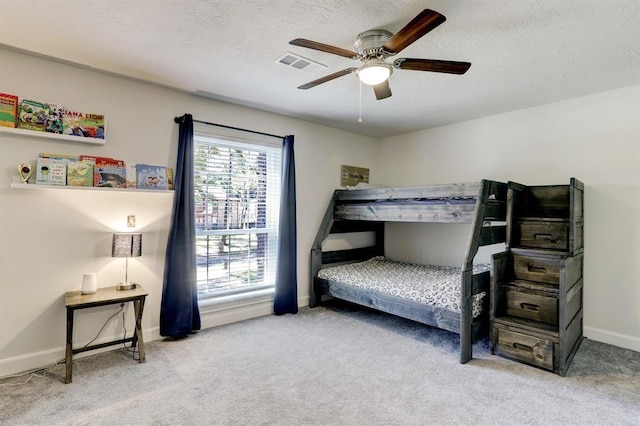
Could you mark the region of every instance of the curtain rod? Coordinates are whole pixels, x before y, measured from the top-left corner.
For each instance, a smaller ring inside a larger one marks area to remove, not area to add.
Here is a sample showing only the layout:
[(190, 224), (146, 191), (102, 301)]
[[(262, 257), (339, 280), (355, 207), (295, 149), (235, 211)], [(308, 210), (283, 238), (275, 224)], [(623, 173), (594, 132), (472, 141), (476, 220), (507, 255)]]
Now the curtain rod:
[[(193, 119), (193, 122), (202, 124), (214, 126), (235, 130), (247, 132), (275, 138), (279, 139), (283, 139), (286, 137), (262, 132), (241, 128), (220, 124)], [(184, 116), (179, 117), (175, 117), (173, 122), (180, 123), (183, 121)]]

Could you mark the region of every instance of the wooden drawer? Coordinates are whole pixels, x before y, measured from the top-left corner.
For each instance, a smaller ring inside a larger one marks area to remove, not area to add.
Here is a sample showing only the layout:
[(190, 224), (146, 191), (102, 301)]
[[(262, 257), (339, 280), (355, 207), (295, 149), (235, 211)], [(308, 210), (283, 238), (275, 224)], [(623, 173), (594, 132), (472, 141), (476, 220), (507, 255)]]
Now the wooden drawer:
[(504, 356), (549, 370), (553, 370), (554, 366), (554, 343), (549, 340), (543, 339), (522, 333), (509, 330), (496, 326), (497, 338), (497, 353)]
[(568, 221), (547, 222), (543, 221), (518, 221), (515, 225), (513, 247), (567, 251), (569, 248), (569, 225)]
[(503, 286), (504, 294), (504, 308), (507, 315), (528, 319), (552, 325), (558, 325), (559, 320), (558, 313), (558, 296), (557, 291), (553, 292), (544, 291), (542, 288), (538, 289), (534, 282), (526, 288), (516, 283)]
[(560, 276), (560, 267), (562, 259), (560, 258), (548, 257), (550, 258), (518, 255), (513, 254), (513, 276), (517, 279), (554, 284), (559, 284)]

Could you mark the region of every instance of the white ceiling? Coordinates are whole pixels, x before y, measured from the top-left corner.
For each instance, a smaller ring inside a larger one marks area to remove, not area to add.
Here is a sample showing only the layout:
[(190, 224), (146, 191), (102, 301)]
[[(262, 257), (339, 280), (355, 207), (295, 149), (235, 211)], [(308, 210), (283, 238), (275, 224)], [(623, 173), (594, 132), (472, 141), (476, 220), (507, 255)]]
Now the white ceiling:
[[(384, 137), (462, 121), (632, 85), (640, 84), (640, 0), (480, 0), (468, 1), (424, 0), (219, 0), (1, 0), (0, 44), (119, 74), (242, 105), (270, 111), (374, 137)], [(299, 85), (349, 67), (358, 66), (361, 62), (287, 44), (293, 38), (304, 38), (352, 50), (355, 35), (368, 29), (383, 28), (395, 33), (426, 7), (445, 15), (448, 20), (396, 56), (472, 62), (470, 70), (464, 76), (396, 69), (390, 80), (393, 97), (378, 102), (369, 86), (362, 86), (362, 124), (357, 122), (359, 111), (359, 83), (354, 73), (307, 90), (296, 89)], [(273, 62), (288, 51), (327, 65), (312, 72), (295, 69)]]

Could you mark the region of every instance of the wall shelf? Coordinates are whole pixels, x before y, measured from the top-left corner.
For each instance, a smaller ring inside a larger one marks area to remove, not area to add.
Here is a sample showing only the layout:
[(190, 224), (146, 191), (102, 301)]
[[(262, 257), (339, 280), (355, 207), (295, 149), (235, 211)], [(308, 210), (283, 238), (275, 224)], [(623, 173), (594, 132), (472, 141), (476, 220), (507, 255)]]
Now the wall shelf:
[(107, 140), (97, 138), (83, 137), (45, 132), (35, 131), (23, 129), (6, 127), (0, 126), (0, 134), (3, 134), (21, 137), (46, 139), (64, 142), (70, 142), (94, 145), (105, 145)]
[(98, 191), (106, 191), (124, 193), (174, 193), (174, 190), (151, 190), (132, 188), (126, 188), (128, 189), (120, 188), (96, 187), (73, 186), (53, 185), (31, 184), (26, 184), (19, 182), (12, 182), (10, 187), (14, 189), (27, 190), (68, 190), (75, 191), (73, 190)]

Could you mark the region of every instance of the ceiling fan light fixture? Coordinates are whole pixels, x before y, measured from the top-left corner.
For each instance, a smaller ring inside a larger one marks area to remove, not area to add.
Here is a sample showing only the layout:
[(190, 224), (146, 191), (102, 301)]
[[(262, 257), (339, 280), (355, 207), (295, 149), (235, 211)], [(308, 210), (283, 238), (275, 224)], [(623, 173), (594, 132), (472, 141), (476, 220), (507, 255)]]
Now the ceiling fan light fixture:
[(365, 63), (357, 72), (358, 77), (362, 83), (373, 86), (380, 84), (387, 80), (392, 73), (392, 66), (381, 60), (376, 58), (372, 58)]

